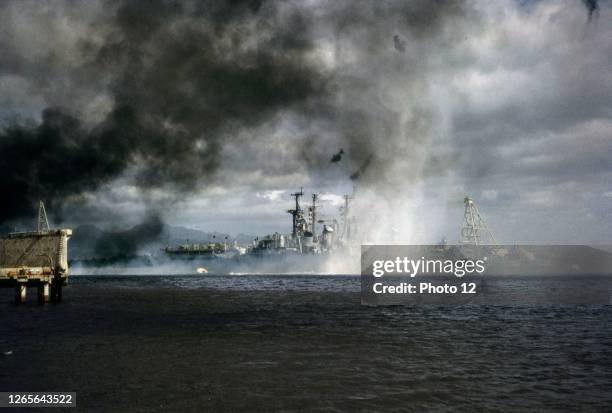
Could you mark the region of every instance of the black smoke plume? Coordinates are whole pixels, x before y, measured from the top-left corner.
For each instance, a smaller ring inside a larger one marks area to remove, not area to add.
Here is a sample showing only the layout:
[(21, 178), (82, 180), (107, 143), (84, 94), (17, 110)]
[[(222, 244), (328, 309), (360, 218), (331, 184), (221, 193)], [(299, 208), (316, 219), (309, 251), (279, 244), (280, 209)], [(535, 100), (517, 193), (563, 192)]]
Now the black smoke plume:
[(395, 51), (396, 50), (400, 52), (405, 52), (406, 48), (406, 46), (405, 42), (401, 39), (399, 35), (394, 35), (393, 38)]
[(356, 181), (360, 179), (362, 175), (366, 172), (371, 163), (373, 158), (373, 154), (370, 154), (364, 161), (357, 170), (350, 175), (350, 179), (353, 181)]
[(111, 257), (117, 260), (124, 258), (130, 258), (134, 256), (138, 253), (140, 247), (148, 243), (157, 239), (163, 233), (164, 225), (160, 217), (156, 215), (150, 215), (140, 224), (126, 231), (111, 233), (106, 233), (96, 241), (95, 248), (96, 256), (101, 257)]
[(56, 108), (50, 108), (43, 111), (41, 124), (37, 126), (12, 126), (6, 129), (0, 137), (0, 188), (4, 194), (9, 194), (0, 205), (0, 216), (2, 221), (24, 216), (33, 216), (36, 199), (42, 199), (48, 202), (48, 210), (53, 211), (67, 198), (77, 196), (87, 191), (94, 191), (102, 184), (120, 175), (138, 155), (146, 155), (154, 148), (154, 144), (149, 138), (150, 134), (161, 134), (154, 128), (147, 128), (133, 109), (125, 107), (116, 109), (96, 128), (89, 130), (77, 119)]
[[(190, 192), (201, 188), (236, 165), (224, 165), (224, 149), (263, 141), (263, 155), (243, 168), (245, 173), (270, 168), (270, 175), (289, 175), (299, 168), (314, 176), (323, 169), (346, 176), (355, 165), (361, 165), (351, 178), (360, 180), (360, 185), (376, 184), (377, 175), (392, 165), (412, 143), (426, 138), (427, 126), (419, 127), (428, 113), (414, 101), (428, 77), (427, 58), (433, 50), (447, 49), (464, 29), (462, 22), (475, 16), (470, 2), (442, 0), (331, 2), (324, 7), (311, 7), (302, 2), (278, 2), (238, 0), (189, 1), (153, 0), (144, 3), (127, 0), (101, 0), (81, 3), (58, 2), (57, 8), (40, 7), (38, 2), (0, 2), (0, 17), (13, 13), (32, 26), (41, 22), (48, 37), (44, 43), (16, 41), (9, 28), (0, 32), (0, 73), (21, 78), (47, 106), (38, 123), (16, 122), (0, 131), (0, 190), (4, 199), (0, 207), (0, 223), (34, 216), (37, 200), (44, 199), (53, 218), (77, 216), (75, 207), (92, 208), (91, 196), (120, 178), (128, 181), (145, 200), (152, 193), (185, 198)], [(259, 128), (273, 131), (281, 117), (297, 129), (306, 124), (305, 132), (291, 137), (291, 147), (276, 159), (269, 159)], [(329, 144), (347, 149), (338, 168), (326, 168)], [(385, 91), (397, 88), (409, 111), (390, 101)], [(309, 158), (292, 149), (307, 145), (314, 152)], [(399, 54), (385, 46), (394, 35), (394, 46), (411, 52)]]
[[(40, 199), (47, 201), (49, 211), (60, 211), (66, 200), (74, 201), (131, 171), (136, 185), (143, 191), (154, 188), (171, 187), (173, 192), (190, 190), (210, 179), (219, 166), (220, 148), (241, 128), (260, 125), (284, 110), (308, 111), (311, 98), (326, 95), (326, 80), (305, 57), (310, 50), (308, 18), (297, 12), (282, 18), (287, 24), (276, 24), (280, 20), (278, 5), (255, 1), (181, 2), (157, 0), (144, 3), (129, 1), (107, 2), (106, 6), (113, 11), (109, 20), (101, 23), (99, 34), (81, 39), (78, 67), (64, 67), (52, 53), (32, 68), (35, 80), (43, 90), (50, 89), (50, 73), (42, 73), (40, 65), (46, 65), (71, 79), (70, 90), (60, 94), (67, 104), (45, 109), (39, 124), (18, 122), (7, 126), (0, 133), (0, 223), (34, 215), (36, 202)], [(75, 111), (62, 108), (75, 105), (69, 98), (76, 89), (88, 90), (93, 85), (98, 93), (109, 95), (112, 106), (99, 122), (91, 124), (79, 118)], [(16, 45), (14, 50), (5, 50), (0, 72), (19, 71), (29, 63)], [(0, 40), (0, 50), (10, 47)]]

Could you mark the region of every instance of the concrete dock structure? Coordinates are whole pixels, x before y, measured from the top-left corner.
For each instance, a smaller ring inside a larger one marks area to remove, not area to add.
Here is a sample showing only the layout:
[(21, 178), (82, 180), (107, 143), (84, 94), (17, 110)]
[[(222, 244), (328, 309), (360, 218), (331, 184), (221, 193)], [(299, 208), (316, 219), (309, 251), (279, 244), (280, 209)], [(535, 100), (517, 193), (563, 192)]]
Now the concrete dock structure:
[(11, 287), (15, 289), (15, 300), (17, 304), (25, 302), (27, 297), (27, 287), (36, 287), (38, 300), (41, 303), (50, 302), (60, 302), (62, 297), (62, 287), (66, 284), (68, 276), (68, 261), (67, 254), (68, 240), (73, 232), (69, 229), (50, 230), (46, 229), (32, 232), (13, 233), (0, 238), (0, 287)]

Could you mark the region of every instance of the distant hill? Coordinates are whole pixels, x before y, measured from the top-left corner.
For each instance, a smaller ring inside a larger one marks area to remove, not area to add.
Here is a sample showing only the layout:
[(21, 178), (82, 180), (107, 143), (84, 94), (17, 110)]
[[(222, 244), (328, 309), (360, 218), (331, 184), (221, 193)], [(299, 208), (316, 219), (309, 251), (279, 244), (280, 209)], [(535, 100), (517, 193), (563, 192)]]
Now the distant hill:
[(228, 242), (233, 242), (235, 241), (241, 244), (249, 243), (258, 236), (246, 234), (233, 235), (226, 233), (216, 232), (207, 232), (180, 226), (166, 226), (163, 231), (160, 240), (165, 245), (175, 245), (185, 243), (195, 243), (218, 242), (222, 242), (227, 236)]
[(219, 232), (206, 232), (186, 227), (162, 225), (157, 222), (146, 222), (123, 231), (105, 231), (93, 225), (83, 225), (73, 229), (73, 235), (69, 242), (69, 252), (71, 259), (104, 258), (130, 256), (145, 254), (157, 254), (163, 247), (189, 243), (223, 242), (226, 236), (230, 243), (236, 241), (242, 245), (251, 242), (256, 236), (241, 234), (235, 236)]

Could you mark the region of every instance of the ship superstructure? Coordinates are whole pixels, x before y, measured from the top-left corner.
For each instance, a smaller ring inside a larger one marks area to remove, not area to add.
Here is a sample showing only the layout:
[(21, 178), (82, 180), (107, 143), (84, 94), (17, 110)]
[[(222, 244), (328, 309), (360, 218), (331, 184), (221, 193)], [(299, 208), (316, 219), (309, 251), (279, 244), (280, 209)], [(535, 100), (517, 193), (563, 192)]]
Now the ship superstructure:
[[(348, 228), (348, 195), (346, 205), (343, 211), (344, 229), (341, 233), (338, 222), (335, 218), (330, 221), (320, 219), (318, 212), (319, 207), (317, 203), (319, 198), (317, 193), (311, 195), (311, 204), (304, 210), (300, 201), (304, 194), (302, 187), (299, 191), (291, 194), (294, 199), (294, 207), (286, 211), (292, 216), (292, 230), (290, 234), (272, 234), (255, 240), (247, 253), (259, 255), (265, 254), (278, 255), (284, 254), (315, 255), (325, 254), (339, 247), (342, 240), (336, 234), (343, 234), (347, 237), (350, 232)], [(318, 234), (316, 229), (321, 230)], [(320, 228), (317, 224), (321, 224)]]
[(227, 238), (224, 243), (186, 244), (164, 248), (166, 255), (172, 258), (185, 258), (189, 259), (204, 258), (220, 258), (253, 257), (277, 257), (312, 256), (322, 255), (339, 248), (349, 239), (354, 221), (349, 214), (349, 195), (345, 196), (345, 204), (341, 209), (341, 226), (336, 218), (330, 220), (322, 219), (319, 210), (319, 196), (315, 193), (311, 195), (308, 204), (303, 203), (304, 194), (303, 187), (291, 194), (292, 202), (292, 207), (286, 211), (291, 217), (291, 232), (283, 234), (278, 232), (255, 238), (249, 245), (241, 247), (236, 244), (228, 248)]

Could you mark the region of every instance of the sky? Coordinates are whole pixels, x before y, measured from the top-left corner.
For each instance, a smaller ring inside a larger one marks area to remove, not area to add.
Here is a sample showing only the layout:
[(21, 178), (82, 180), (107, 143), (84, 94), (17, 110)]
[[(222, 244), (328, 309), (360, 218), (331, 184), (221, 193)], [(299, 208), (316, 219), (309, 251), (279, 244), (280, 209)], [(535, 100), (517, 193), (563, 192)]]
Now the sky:
[(526, 1), (252, 1), (45, 1), (2, 1), (0, 5), (0, 187), (5, 195), (0, 206), (0, 224), (34, 222), (36, 202), (43, 198), (53, 225), (72, 227), (87, 223), (110, 229), (126, 228), (155, 216), (167, 224), (220, 232), (255, 234), (290, 231), (291, 193), (303, 186), (307, 202), (314, 191), (320, 195), (322, 219), (337, 217), (343, 194), (350, 194), (363, 241), (381, 243), (457, 242), (463, 214), (463, 198), (472, 196), (499, 242), (612, 244), (612, 3), (576, 0)]

